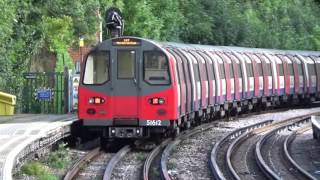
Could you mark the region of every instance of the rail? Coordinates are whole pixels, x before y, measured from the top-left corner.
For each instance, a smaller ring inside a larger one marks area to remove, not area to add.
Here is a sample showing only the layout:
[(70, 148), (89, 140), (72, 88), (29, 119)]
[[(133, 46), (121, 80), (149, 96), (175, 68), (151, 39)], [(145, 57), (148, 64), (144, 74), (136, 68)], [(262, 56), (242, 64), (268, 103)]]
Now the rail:
[(96, 148), (87, 153), (84, 157), (78, 160), (67, 173), (64, 178), (64, 180), (70, 180), (74, 179), (77, 174), (78, 174), (82, 167), (83, 167), (94, 158), (99, 155), (101, 151), (99, 146), (98, 148)]
[(285, 155), (284, 155), (285, 157), (291, 164), (293, 166), (303, 175), (308, 179), (315, 180), (317, 180), (317, 178), (313, 176), (305, 170), (299, 165), (296, 162), (292, 157), (289, 152), (288, 148), (289, 146), (295, 138), (298, 133), (302, 133), (310, 129), (310, 127), (306, 127), (297, 131), (296, 131), (290, 135), (286, 138), (284, 143), (283, 146), (283, 150)]
[(130, 151), (131, 151), (131, 147), (128, 145), (125, 146), (118, 151), (112, 158), (109, 162), (104, 173), (103, 180), (109, 180), (111, 179), (113, 170), (117, 163)]
[[(227, 135), (225, 136), (215, 144), (211, 152), (210, 159), (210, 167), (214, 177), (219, 180), (223, 180), (227, 179), (224, 175), (220, 167), (219, 166), (217, 161), (218, 157), (218, 151), (228, 139), (233, 139), (253, 130), (257, 128), (260, 128), (267, 125), (271, 124), (274, 121), (272, 120), (269, 120), (262, 122), (245, 127), (241, 128), (231, 132)], [(236, 178), (236, 176), (233, 177)]]
[(255, 149), (255, 156), (257, 160), (257, 163), (260, 168), (266, 176), (270, 179), (281, 179), (277, 174), (277, 173), (272, 170), (268, 165), (264, 159), (261, 151), (264, 144), (270, 137), (279, 132), (287, 128), (288, 128), (299, 125), (302, 123), (306, 123), (306, 122), (310, 121), (310, 115), (306, 115), (301, 117), (301, 116), (296, 118), (292, 118), (286, 121), (287, 122), (285, 125), (278, 127), (275, 129), (274, 129), (263, 136), (261, 138), (257, 143)]

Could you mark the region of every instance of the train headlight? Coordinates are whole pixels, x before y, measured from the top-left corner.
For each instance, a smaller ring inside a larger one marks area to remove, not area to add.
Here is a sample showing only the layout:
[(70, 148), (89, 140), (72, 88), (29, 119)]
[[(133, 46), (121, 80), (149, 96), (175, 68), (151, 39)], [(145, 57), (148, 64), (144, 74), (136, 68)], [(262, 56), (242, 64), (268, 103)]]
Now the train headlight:
[(89, 102), (88, 100), (89, 104), (101, 104), (105, 102), (105, 99), (100, 97), (93, 97), (89, 98)]
[(160, 97), (158, 101), (159, 103), (160, 104), (164, 104), (165, 100), (161, 98)]
[(158, 98), (157, 97), (149, 99), (149, 103), (153, 105), (161, 105), (165, 103), (165, 102), (164, 98)]
[(94, 98), (89, 98), (89, 104), (94, 104), (95, 100)]

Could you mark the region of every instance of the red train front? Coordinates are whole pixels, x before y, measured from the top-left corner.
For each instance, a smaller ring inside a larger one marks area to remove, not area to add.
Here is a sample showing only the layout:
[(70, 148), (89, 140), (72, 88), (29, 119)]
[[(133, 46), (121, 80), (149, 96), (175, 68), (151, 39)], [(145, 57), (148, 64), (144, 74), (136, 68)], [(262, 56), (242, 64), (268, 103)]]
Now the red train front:
[(122, 37), (108, 40), (100, 44), (90, 52), (83, 63), (81, 77), (81, 82), (79, 88), (79, 119), (83, 120), (83, 125), (93, 129), (97, 129), (102, 133), (104, 137), (118, 137), (123, 138), (146, 137), (150, 136), (150, 133), (162, 133), (169, 127), (175, 127), (175, 119), (178, 119), (178, 106), (174, 74), (173, 62), (165, 51), (156, 43), (142, 39), (130, 37)]

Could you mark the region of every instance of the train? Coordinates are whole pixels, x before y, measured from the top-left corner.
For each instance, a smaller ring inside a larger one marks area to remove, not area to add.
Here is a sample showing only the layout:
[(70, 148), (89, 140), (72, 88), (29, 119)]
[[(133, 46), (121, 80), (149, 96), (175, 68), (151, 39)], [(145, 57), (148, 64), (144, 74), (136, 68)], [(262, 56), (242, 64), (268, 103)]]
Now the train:
[(103, 138), (144, 138), (166, 134), (178, 135), (181, 129), (187, 129), (194, 125), (213, 118), (242, 113), (259, 109), (271, 108), (285, 104), (292, 106), (299, 104), (306, 104), (320, 99), (320, 52), (314, 51), (299, 51), (204, 45), (166, 42), (160, 42), (144, 38), (128, 36), (122, 36), (105, 40), (94, 47), (84, 59), (82, 66), (79, 88), (78, 116), (84, 127), (98, 131)]

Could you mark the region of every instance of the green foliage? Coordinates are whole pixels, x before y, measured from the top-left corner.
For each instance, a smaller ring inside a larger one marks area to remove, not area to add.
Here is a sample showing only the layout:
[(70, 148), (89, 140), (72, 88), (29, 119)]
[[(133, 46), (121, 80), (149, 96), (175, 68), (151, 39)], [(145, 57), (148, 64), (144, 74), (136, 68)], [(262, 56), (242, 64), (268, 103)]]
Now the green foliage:
[(48, 168), (41, 163), (39, 162), (33, 162), (23, 165), (21, 169), (22, 173), (27, 174), (25, 175), (33, 176), (40, 180), (55, 180), (59, 179), (49, 173)]
[(58, 169), (62, 169), (66, 167), (69, 161), (69, 157), (67, 155), (68, 152), (67, 151), (66, 144), (59, 144), (59, 146), (57, 150), (51, 153), (50, 153), (49, 157), (47, 161), (49, 166)]
[[(104, 20), (104, 12), (111, 6), (118, 7), (123, 13), (125, 24), (125, 35), (139, 36), (164, 41), (179, 41), (187, 43), (196, 43), (216, 45), (228, 45), (267, 48), (311, 50), (320, 50), (320, 4), (319, 0), (292, 0), (288, 1), (280, 0), (257, 1), (249, 0), (182, 0), (175, 1), (169, 0), (75, 0), (71, 1), (63, 0), (37, 1), (33, 0), (0, 0), (0, 7), (0, 91), (4, 91), (18, 95), (21, 91), (23, 80), (22, 73), (28, 70), (31, 58), (40, 52), (48, 49), (57, 56), (56, 71), (61, 72), (64, 66), (73, 67), (67, 49), (72, 46), (78, 46), (78, 37), (84, 37), (86, 45), (94, 42), (96, 33), (99, 27), (99, 23)], [(102, 20), (97, 14), (101, 14)], [(107, 38), (105, 31), (104, 37)]]

